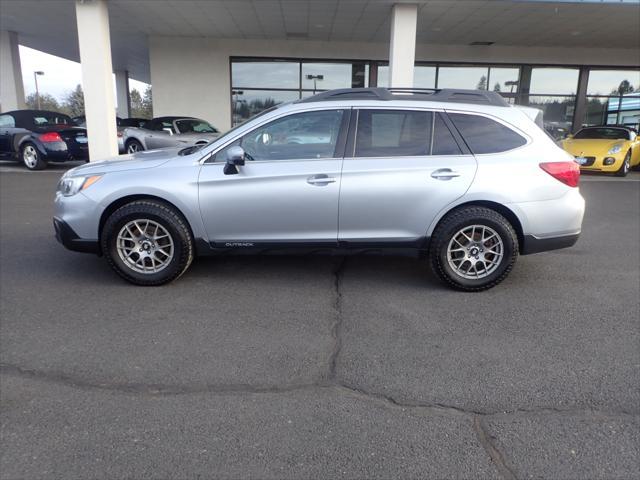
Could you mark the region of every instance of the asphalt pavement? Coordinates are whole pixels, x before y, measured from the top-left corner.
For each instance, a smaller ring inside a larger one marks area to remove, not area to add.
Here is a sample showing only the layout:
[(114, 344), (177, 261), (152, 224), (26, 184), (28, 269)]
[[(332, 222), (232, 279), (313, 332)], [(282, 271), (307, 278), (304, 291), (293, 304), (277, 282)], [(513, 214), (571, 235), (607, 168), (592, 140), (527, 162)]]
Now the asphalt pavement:
[(583, 233), (575, 248), (521, 257), (506, 282), (478, 295), (453, 292), (438, 282), (421, 260), (389, 257), (233, 257), (197, 259), (187, 273), (175, 283), (157, 288), (134, 287), (119, 279), (102, 258), (67, 251), (54, 240), (51, 220), (53, 192), (64, 167), (32, 173), (6, 163), (0, 166), (0, 479), (364, 478), (631, 479), (640, 475), (640, 173), (623, 179), (586, 175), (580, 187), (588, 203)]

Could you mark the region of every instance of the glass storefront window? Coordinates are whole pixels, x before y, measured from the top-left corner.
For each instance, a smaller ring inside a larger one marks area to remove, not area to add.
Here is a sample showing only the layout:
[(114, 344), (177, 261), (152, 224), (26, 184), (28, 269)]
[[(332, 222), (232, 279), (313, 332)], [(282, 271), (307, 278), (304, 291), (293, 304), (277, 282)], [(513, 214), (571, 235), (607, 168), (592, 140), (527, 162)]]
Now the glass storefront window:
[[(414, 82), (413, 86), (416, 88), (436, 88), (436, 74), (437, 66), (432, 66), (416, 65), (414, 68)], [(388, 65), (378, 65), (378, 87), (389, 87), (389, 69)]]
[(489, 84), (489, 90), (495, 91), (503, 94), (518, 93), (519, 76), (519, 68), (490, 67)]
[(529, 106), (543, 110), (544, 129), (555, 138), (559, 140), (571, 132), (573, 116), (575, 109), (575, 96), (543, 96), (531, 95), (529, 98)]
[(232, 64), (232, 82), (233, 88), (277, 88), (286, 89), (290, 88), (295, 89), (299, 88), (299, 62), (271, 61), (256, 62), (252, 61), (234, 61)]
[(486, 91), (488, 79), (488, 67), (484, 67), (440, 66), (438, 74), (438, 88), (482, 89)]
[(419, 88), (436, 88), (436, 66), (424, 66), (420, 65), (414, 67), (414, 87)]
[[(352, 85), (352, 65), (349, 63), (302, 63), (302, 89), (317, 90), (327, 90), (341, 88), (350, 88)], [(315, 78), (308, 78), (308, 76), (315, 77)], [(316, 78), (319, 76), (323, 78)]]
[(640, 70), (590, 70), (587, 90), (587, 94), (594, 96), (598, 95), (605, 96), (625, 94), (640, 90)]
[(535, 67), (532, 71), (530, 90), (530, 94), (538, 94), (549, 95), (554, 94), (575, 95), (577, 91), (577, 87), (579, 72), (578, 68), (557, 68)]
[(285, 102), (296, 100), (299, 98), (299, 90), (288, 91), (280, 90), (240, 90), (234, 89), (232, 92), (233, 126), (237, 125), (266, 109)]

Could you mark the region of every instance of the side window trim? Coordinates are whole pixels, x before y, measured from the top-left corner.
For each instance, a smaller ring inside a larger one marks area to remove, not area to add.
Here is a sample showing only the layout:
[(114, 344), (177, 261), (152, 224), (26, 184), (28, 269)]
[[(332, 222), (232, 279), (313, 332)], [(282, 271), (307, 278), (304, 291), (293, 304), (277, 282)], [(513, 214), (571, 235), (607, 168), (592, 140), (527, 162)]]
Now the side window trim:
[(347, 142), (348, 144), (348, 136), (353, 109), (349, 107), (345, 107), (343, 111), (340, 127), (333, 158), (336, 159), (342, 159), (345, 157)]

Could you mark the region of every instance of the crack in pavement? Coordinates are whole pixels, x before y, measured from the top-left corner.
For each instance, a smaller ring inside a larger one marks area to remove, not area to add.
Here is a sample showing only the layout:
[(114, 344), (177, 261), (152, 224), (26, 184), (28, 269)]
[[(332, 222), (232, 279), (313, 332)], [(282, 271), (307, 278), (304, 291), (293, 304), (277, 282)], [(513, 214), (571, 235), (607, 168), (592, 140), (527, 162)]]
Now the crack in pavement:
[(335, 299), (334, 303), (335, 315), (335, 320), (331, 329), (331, 335), (334, 342), (333, 348), (329, 357), (328, 366), (327, 378), (329, 382), (335, 382), (336, 378), (337, 362), (342, 346), (342, 341), (341, 337), (342, 329), (342, 294), (341, 289), (344, 272), (346, 265), (346, 257), (344, 255), (332, 273), (334, 277), (334, 285)]
[(476, 415), (473, 419), (473, 425), (476, 436), (479, 442), (489, 456), (492, 462), (502, 477), (506, 480), (516, 480), (517, 478), (514, 472), (506, 463), (504, 455), (497, 447), (493, 441), (493, 438), (483, 424), (483, 420), (481, 416)]
[(0, 374), (27, 377), (49, 383), (60, 384), (70, 387), (82, 389), (92, 389), (129, 394), (161, 396), (204, 394), (230, 395), (247, 394), (282, 394), (311, 389), (332, 389), (355, 397), (364, 401), (375, 401), (382, 402), (393, 408), (426, 410), (432, 413), (467, 417), (470, 421), (476, 437), (501, 476), (506, 480), (517, 480), (515, 473), (508, 465), (505, 456), (498, 448), (484, 423), (485, 418), (502, 416), (551, 414), (606, 416), (638, 416), (640, 412), (618, 411), (603, 411), (591, 409), (544, 407), (529, 409), (516, 409), (508, 411), (479, 411), (446, 404), (401, 401), (390, 395), (369, 391), (346, 383), (337, 379), (337, 362), (342, 349), (342, 328), (343, 324), (342, 305), (342, 286), (347, 257), (343, 257), (333, 270), (335, 299), (334, 304), (335, 318), (330, 331), (333, 344), (328, 358), (327, 371), (317, 382), (277, 385), (230, 384), (225, 383), (176, 385), (129, 383), (97, 382), (60, 372), (43, 371), (0, 362)]

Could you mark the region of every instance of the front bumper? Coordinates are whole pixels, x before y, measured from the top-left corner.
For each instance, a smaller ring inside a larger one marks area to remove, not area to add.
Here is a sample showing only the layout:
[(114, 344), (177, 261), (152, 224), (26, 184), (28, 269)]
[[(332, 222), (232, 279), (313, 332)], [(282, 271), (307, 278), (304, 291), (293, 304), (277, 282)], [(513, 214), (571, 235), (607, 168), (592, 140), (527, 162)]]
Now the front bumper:
[(98, 240), (81, 239), (76, 233), (66, 222), (54, 216), (53, 221), (56, 239), (69, 250), (85, 253), (101, 254)]
[[(600, 172), (613, 173), (618, 171), (621, 167), (624, 160), (625, 154), (617, 154), (602, 156), (592, 156), (586, 157), (588, 160), (586, 164), (580, 164), (580, 170), (587, 172)], [(605, 159), (613, 159), (613, 163), (605, 165)], [(580, 156), (575, 156), (577, 160)]]

